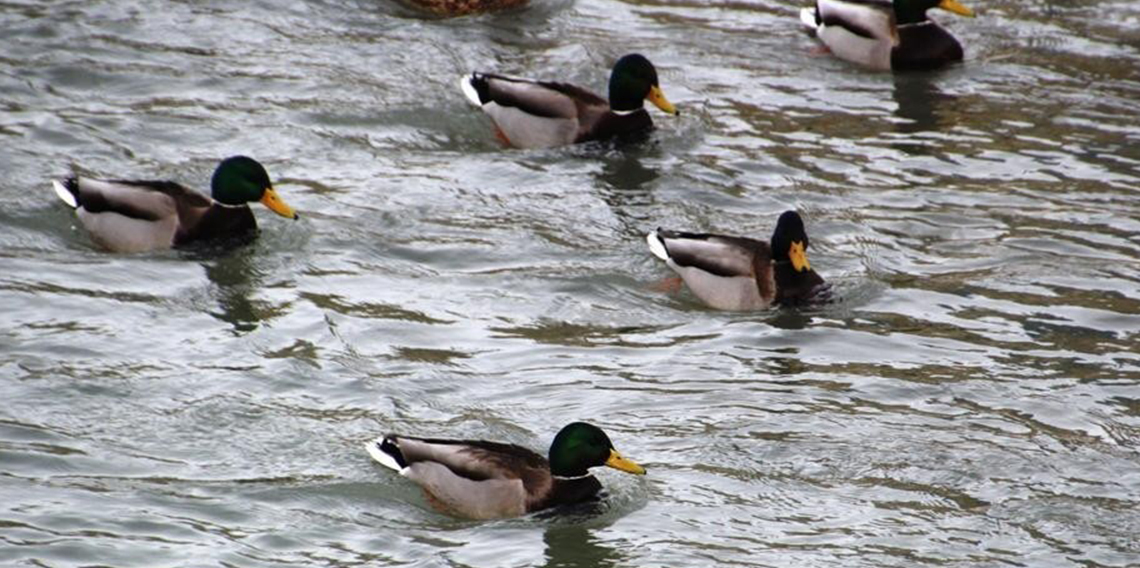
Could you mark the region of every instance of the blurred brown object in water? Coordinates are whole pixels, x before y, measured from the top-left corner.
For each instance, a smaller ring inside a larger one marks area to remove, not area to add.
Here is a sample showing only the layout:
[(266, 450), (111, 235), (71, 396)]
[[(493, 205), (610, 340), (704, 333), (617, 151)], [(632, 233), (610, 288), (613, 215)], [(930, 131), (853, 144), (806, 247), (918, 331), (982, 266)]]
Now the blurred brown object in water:
[(426, 10), (436, 15), (448, 17), (503, 10), (524, 6), (529, 0), (404, 0), (407, 4), (420, 9)]

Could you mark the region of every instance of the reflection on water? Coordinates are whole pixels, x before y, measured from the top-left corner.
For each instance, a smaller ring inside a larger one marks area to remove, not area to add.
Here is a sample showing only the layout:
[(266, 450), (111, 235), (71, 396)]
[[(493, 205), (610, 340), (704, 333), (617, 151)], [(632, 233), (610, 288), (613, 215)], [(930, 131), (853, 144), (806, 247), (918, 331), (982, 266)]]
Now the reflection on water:
[(660, 172), (658, 168), (651, 166), (646, 166), (642, 158), (645, 154), (651, 154), (645, 150), (645, 143), (636, 145), (628, 144), (606, 154), (601, 158), (602, 170), (598, 177), (606, 186), (615, 190), (635, 191), (647, 189), (649, 185), (660, 177)]
[(596, 177), (600, 182), (597, 190), (616, 218), (619, 219), (623, 235), (628, 238), (641, 238), (650, 227), (652, 220), (647, 218), (645, 213), (654, 202), (651, 191), (654, 183), (660, 178), (660, 172), (658, 168), (648, 163), (650, 158), (645, 157), (654, 154), (646, 143), (624, 145), (601, 156), (601, 170)]
[(256, 234), (240, 242), (231, 242), (195, 251), (188, 256), (199, 259), (208, 279), (216, 288), (218, 306), (221, 311), (210, 311), (213, 316), (232, 325), (235, 333), (239, 335), (255, 330), (264, 321), (274, 316), (273, 311), (267, 303), (253, 299), (263, 280), (263, 276), (256, 265), (256, 248), (252, 244)]
[[(774, 310), (774, 315), (765, 320), (776, 328), (788, 330), (799, 330), (807, 328), (812, 323), (812, 317), (809, 313), (796, 309), (784, 309)], [(830, 292), (828, 292), (828, 302), (831, 298)]]
[(593, 534), (596, 529), (580, 525), (559, 525), (547, 527), (543, 534), (546, 560), (543, 566), (551, 568), (605, 568), (625, 565), (626, 556), (617, 550), (607, 545)]
[(793, 347), (786, 347), (772, 350), (774, 354), (769, 356), (765, 360), (766, 367), (772, 375), (781, 376), (795, 376), (800, 375), (809, 370), (810, 366), (802, 361), (799, 357), (802, 356), (800, 349)]
[[(902, 120), (898, 122), (896, 128), (898, 132), (906, 134), (925, 132), (935, 132), (950, 124), (947, 111), (954, 108), (957, 97), (941, 91), (937, 84), (939, 79), (944, 74), (936, 72), (896, 73), (893, 78), (894, 82), (893, 97), (897, 107), (895, 113)], [(927, 153), (922, 151), (923, 145), (897, 144), (899, 150), (920, 154)]]

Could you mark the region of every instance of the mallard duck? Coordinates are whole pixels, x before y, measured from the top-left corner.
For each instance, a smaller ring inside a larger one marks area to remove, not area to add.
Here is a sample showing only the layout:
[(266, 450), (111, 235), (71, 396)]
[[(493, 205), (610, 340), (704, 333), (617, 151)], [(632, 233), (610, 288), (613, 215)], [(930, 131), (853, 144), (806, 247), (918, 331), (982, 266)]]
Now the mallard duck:
[(609, 101), (581, 87), (561, 82), (538, 81), (477, 72), (462, 78), (461, 87), (467, 98), (491, 117), (501, 137), (511, 145), (520, 148), (542, 148), (616, 137), (642, 132), (652, 127), (653, 123), (643, 104), (646, 99), (666, 113), (678, 115), (678, 111), (665, 97), (659, 85), (656, 69), (648, 59), (638, 53), (621, 57), (615, 64), (609, 78)]
[(268, 174), (260, 163), (243, 155), (224, 159), (216, 168), (211, 181), (212, 198), (171, 181), (107, 180), (77, 177), (51, 181), (56, 194), (77, 212), (78, 218), (97, 244), (115, 252), (138, 252), (184, 245), (195, 241), (239, 236), (256, 229), (256, 221), (247, 203), (259, 201), (281, 216), (297, 219), (298, 215), (278, 195), (272, 187)]
[(562, 428), (555, 437), (549, 449), (549, 460), (530, 450), (516, 445), (493, 442), (418, 438), (390, 434), (366, 444), (367, 452), (378, 462), (398, 472), (421, 486), (432, 503), (445, 511), (468, 518), (487, 519), (517, 516), (547, 508), (592, 500), (602, 487), (588, 468), (603, 465), (634, 474), (646, 474), (643, 467), (621, 456), (601, 429), (585, 422), (574, 422)]
[(809, 243), (801, 216), (793, 210), (781, 214), (769, 244), (749, 238), (671, 231), (659, 228), (646, 236), (651, 252), (670, 266), (697, 297), (713, 308), (728, 310), (749, 310), (766, 308), (772, 305), (791, 306), (824, 300), (826, 296), (825, 282), (810, 266), (806, 253)]
[(816, 0), (815, 7), (801, 9), (801, 20), (839, 58), (879, 70), (912, 70), (936, 68), (963, 59), (963, 47), (950, 33), (926, 16), (927, 9), (940, 8), (963, 16), (974, 17), (973, 11), (955, 0)]

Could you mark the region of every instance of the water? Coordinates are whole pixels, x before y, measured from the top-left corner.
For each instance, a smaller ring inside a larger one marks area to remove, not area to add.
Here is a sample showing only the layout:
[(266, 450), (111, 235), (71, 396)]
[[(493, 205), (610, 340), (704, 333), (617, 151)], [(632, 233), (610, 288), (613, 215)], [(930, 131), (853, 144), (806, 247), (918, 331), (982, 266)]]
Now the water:
[[(789, 2), (653, 3), (542, 0), (520, 12), (439, 21), (383, 1), (136, 3), (92, 0), (62, 3), (10, 2), (0, 6), (0, 198), (0, 564), (20, 566), (313, 566), (384, 565), (525, 566), (1140, 566), (1140, 7), (1132, 2), (975, 1), (976, 20), (937, 14), (967, 45), (967, 62), (943, 72), (895, 77), (865, 72), (814, 52)], [(603, 425), (623, 453), (650, 468), (646, 478), (601, 471), (608, 494), (596, 511), (474, 523), (441, 515), (405, 480), (369, 462), (361, 444), (384, 431), (505, 440), (543, 450), (560, 426), (577, 418)], [(116, 255), (98, 251), (49, 189), (49, 178), (65, 174), (173, 178), (203, 188), (218, 159), (241, 152), (260, 159), (302, 220), (290, 223), (259, 207), (260, 240), (239, 250)], [(625, 149), (599, 145), (533, 152), (502, 150), (457, 89), (457, 76), (471, 68), (567, 79), (602, 89), (612, 60), (634, 49), (650, 55), (681, 118), (653, 114), (660, 128), (646, 143)], [(842, 301), (808, 312), (720, 313), (656, 286), (670, 271), (648, 253), (641, 235), (657, 226), (768, 236), (780, 211), (795, 207), (807, 218), (813, 267), (834, 284)]]

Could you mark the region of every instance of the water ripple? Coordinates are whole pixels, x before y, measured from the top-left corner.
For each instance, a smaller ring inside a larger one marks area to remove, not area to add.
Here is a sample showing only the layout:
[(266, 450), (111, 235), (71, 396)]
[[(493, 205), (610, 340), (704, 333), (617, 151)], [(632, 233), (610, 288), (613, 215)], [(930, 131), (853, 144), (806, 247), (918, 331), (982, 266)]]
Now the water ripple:
[[(8, 41), (0, 59), (0, 197), (0, 400), (0, 563), (47, 565), (357, 565), (361, 564), (582, 566), (667, 565), (793, 566), (1040, 565), (1127, 566), (1140, 557), (1140, 398), (1140, 229), (1136, 7), (1127, 2), (980, 2), (976, 20), (937, 15), (967, 45), (967, 62), (941, 72), (891, 76), (865, 72), (815, 52), (787, 2), (537, 1), (521, 11), (439, 20), (396, 2), (258, 0), (243, 7), (176, 2), (154, 7), (100, 0), (45, 7), (30, 2), (0, 5), (0, 30)], [(560, 514), (480, 524), (439, 515), (408, 480), (371, 463), (361, 445), (384, 431), (503, 440), (543, 451), (561, 425), (577, 418), (601, 424), (624, 454), (649, 466), (645, 479), (604, 471), (601, 503)], [(259, 208), (260, 238), (248, 247), (121, 256), (100, 252), (49, 190), (50, 176), (169, 177), (203, 189), (219, 157), (239, 153), (257, 156), (303, 220), (285, 224)], [(648, 54), (681, 118), (652, 113), (659, 128), (642, 143), (524, 151), (504, 149), (454, 87), (459, 76), (474, 69), (569, 80), (603, 91), (610, 62), (630, 50)], [(686, 292), (664, 292), (656, 284), (672, 273), (645, 250), (644, 232), (660, 226), (768, 237), (779, 211), (799, 208), (811, 234), (812, 265), (836, 287), (836, 303), (803, 312), (717, 313)]]

